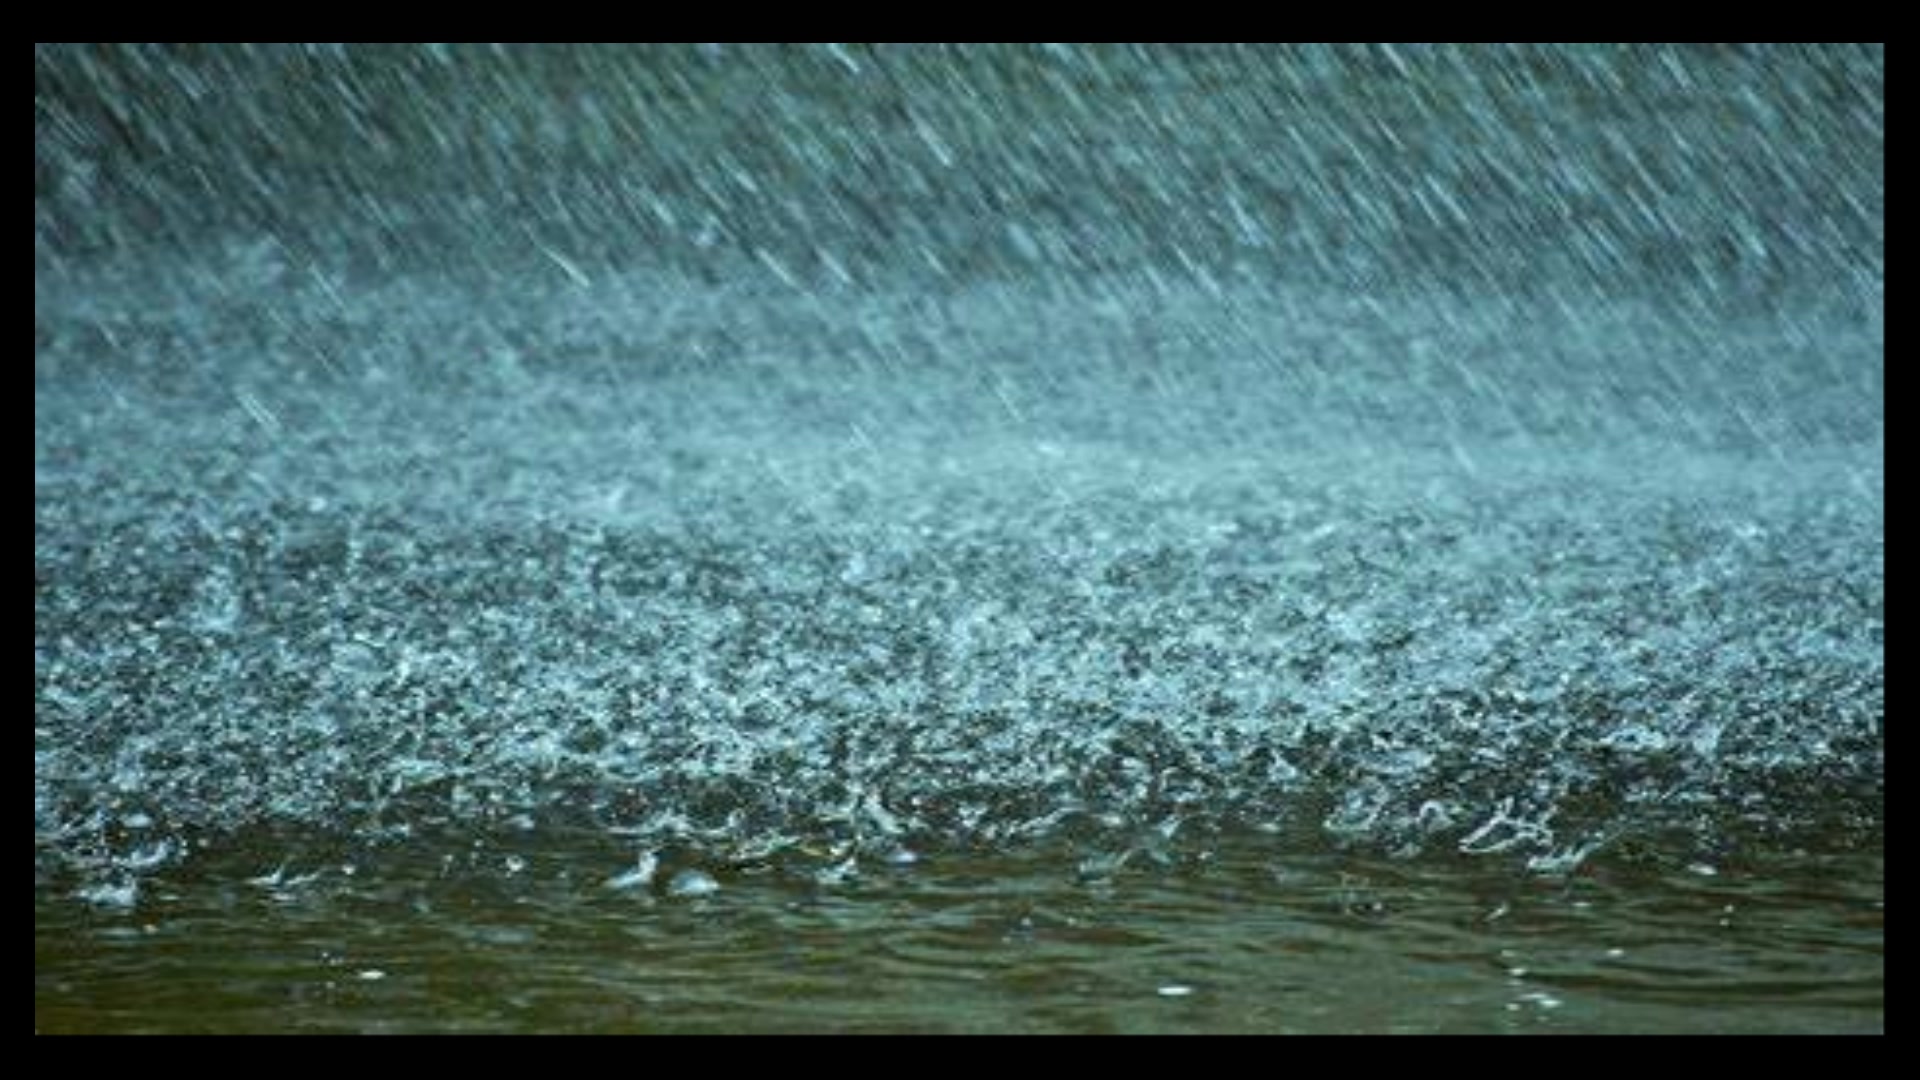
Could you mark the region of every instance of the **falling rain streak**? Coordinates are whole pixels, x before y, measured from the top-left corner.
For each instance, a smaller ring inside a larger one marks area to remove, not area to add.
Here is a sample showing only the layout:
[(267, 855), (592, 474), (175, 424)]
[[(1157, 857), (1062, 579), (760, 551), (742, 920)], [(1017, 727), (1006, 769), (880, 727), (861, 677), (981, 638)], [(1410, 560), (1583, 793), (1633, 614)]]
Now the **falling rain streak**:
[[(35, 45), (35, 829), (37, 890), (135, 910), (148, 881), (277, 835), (377, 849), (411, 839), (483, 844), (560, 829), (619, 838), (593, 890), (705, 897), (745, 864), (829, 875), (949, 853), (1052, 851), (1138, 869), (1205, 859), (1221, 837), (1269, 836), (1277, 850), (1397, 857), (1468, 855), (1554, 875), (1602, 858), (1875, 847), (1883, 824), (1884, 50), (1854, 44), (944, 45)], [(1182, 977), (1144, 996), (1205, 998)]]

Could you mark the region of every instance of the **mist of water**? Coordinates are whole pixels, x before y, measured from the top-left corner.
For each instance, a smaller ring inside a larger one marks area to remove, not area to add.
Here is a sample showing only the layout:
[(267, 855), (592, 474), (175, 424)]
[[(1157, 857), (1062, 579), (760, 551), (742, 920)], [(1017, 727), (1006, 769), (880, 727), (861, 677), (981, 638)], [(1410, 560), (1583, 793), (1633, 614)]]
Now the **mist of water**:
[(1883, 817), (1884, 50), (1870, 45), (816, 45), (35, 46), (35, 869), (131, 901), (144, 874), (251, 831), (296, 828), (371, 841), (588, 825), (702, 865), (789, 851), (824, 860), (1069, 842), (1096, 858), (1202, 848), (1215, 830), (1266, 829), (1305, 846), (1485, 854), (1553, 870), (1633, 845), (1805, 844), (1877, 835)]

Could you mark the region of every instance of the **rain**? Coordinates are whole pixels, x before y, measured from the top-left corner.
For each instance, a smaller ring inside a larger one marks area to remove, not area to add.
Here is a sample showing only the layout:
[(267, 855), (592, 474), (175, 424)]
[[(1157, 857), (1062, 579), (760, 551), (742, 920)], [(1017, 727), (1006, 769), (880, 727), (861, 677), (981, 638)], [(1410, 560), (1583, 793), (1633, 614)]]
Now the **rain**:
[(1072, 848), (1090, 864), (1152, 873), (1248, 830), (1295, 850), (1493, 859), (1549, 875), (1646, 848), (1710, 859), (1731, 848), (1876, 845), (1884, 823), (1884, 47), (1865, 44), (682, 44), (35, 45), (35, 883), (130, 908), (148, 877), (264, 835), (317, 835), (350, 847), (593, 829), (633, 852), (592, 881), (704, 898), (744, 859), (788, 859), (810, 876), (955, 852)]

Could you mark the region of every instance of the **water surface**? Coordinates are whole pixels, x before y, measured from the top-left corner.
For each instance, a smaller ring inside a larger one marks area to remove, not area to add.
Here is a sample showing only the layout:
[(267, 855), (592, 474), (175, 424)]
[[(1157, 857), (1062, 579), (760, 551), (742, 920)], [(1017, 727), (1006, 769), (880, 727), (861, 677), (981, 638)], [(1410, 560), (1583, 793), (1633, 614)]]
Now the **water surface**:
[(1522, 1033), (1549, 1032), (1877, 1032), (1884, 1027), (1884, 878), (1879, 854), (1805, 855), (1713, 864), (1592, 866), (1568, 879), (1520, 874), (1489, 860), (1394, 861), (1331, 855), (1287, 856), (1267, 838), (1238, 838), (1206, 858), (1164, 863), (1144, 854), (1115, 868), (1063, 856), (926, 858), (909, 865), (752, 866), (717, 871), (720, 891), (695, 898), (668, 895), (669, 865), (655, 887), (621, 891), (603, 884), (619, 868), (605, 842), (578, 838), (456, 853), (394, 852), (350, 864), (232, 860), (156, 885), (135, 911), (100, 909), (44, 892), (36, 894), (35, 1028), (40, 1032), (991, 1032)]

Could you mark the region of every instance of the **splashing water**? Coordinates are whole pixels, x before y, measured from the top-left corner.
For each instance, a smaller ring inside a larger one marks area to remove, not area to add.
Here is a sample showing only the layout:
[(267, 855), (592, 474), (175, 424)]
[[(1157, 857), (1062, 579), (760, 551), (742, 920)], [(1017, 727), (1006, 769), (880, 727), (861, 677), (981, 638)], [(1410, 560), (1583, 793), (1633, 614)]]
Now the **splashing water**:
[(131, 907), (146, 873), (264, 828), (379, 841), (589, 826), (708, 868), (790, 852), (814, 874), (918, 852), (1068, 842), (1116, 865), (1149, 866), (1243, 829), (1377, 853), (1467, 852), (1563, 873), (1598, 851), (1873, 842), (1883, 824), (1884, 53), (1869, 46), (879, 47), (35, 46), (35, 878)]

